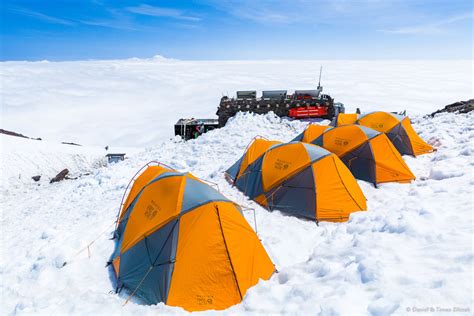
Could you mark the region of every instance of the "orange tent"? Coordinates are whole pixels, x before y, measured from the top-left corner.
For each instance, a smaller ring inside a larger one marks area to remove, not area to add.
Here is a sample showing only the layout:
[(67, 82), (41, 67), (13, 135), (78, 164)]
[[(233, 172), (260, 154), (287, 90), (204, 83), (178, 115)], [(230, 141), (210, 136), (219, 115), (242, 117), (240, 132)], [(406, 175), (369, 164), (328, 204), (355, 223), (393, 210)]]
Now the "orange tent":
[(339, 113), (333, 120), (331, 123), (332, 126), (336, 127), (346, 125), (356, 124), (359, 114), (355, 113)]
[(400, 153), (410, 155), (416, 156), (432, 152), (436, 150), (424, 141), (414, 130), (408, 117), (387, 112), (378, 111), (363, 115), (357, 120), (357, 124), (365, 126), (386, 134)]
[(378, 111), (359, 116), (358, 114), (350, 114), (340, 113), (333, 121), (330, 125), (337, 127), (345, 125), (356, 124), (362, 125), (386, 134), (401, 155), (411, 155), (416, 156), (435, 151), (435, 149), (424, 141), (416, 132), (411, 125), (410, 119), (406, 116), (396, 114), (388, 112)]
[(279, 210), (286, 213), (319, 221), (327, 221), (338, 222), (347, 221), (352, 212), (366, 210), (366, 200), (357, 182), (347, 168), (337, 156), (320, 147), (300, 142), (283, 143), (261, 139), (255, 139), (241, 158), (231, 167), (226, 171), (227, 177), (245, 194), (270, 210)]
[(356, 178), (376, 184), (386, 182), (408, 182), (416, 178), (386, 135), (366, 127), (358, 125), (346, 125), (338, 127), (325, 126), (310, 124), (303, 133), (297, 136), (294, 140), (308, 142), (322, 147), (336, 154), (346, 165)]
[(118, 288), (124, 287), (148, 305), (163, 302), (168, 305), (179, 306), (189, 311), (218, 310), (224, 309), (241, 301), (249, 288), (256, 284), (260, 279), (268, 280), (275, 270), (274, 266), (257, 236), (243, 216), (239, 207), (215, 190), (189, 173), (182, 173), (159, 166), (148, 166), (134, 182), (123, 205), (115, 233), (116, 245), (111, 261)]

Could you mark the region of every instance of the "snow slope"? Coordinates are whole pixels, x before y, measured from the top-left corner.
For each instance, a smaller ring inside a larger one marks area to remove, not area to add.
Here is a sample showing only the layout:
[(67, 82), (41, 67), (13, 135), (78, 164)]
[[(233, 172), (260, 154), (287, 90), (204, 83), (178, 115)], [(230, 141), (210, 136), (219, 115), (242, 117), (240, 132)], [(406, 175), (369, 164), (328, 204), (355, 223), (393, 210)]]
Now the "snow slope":
[(85, 148), (81, 146), (76, 146), (60, 144), (50, 142), (27, 139), (0, 134), (0, 172), (2, 179), (2, 185), (7, 186), (11, 185), (11, 182), (31, 183), (31, 177), (37, 175), (41, 175), (44, 180), (48, 180), (56, 175), (64, 168), (68, 168), (72, 177), (89, 172), (94, 168), (106, 163), (105, 162), (105, 149), (95, 148)]
[(330, 94), (339, 102), (345, 103), (349, 112), (360, 106), (364, 111), (378, 110), (397, 111), (407, 109), (410, 115), (430, 113), (452, 102), (473, 98), (473, 60), (450, 60), (340, 61), (330, 60), (308, 61), (190, 61), (169, 60), (157, 57), (150, 59), (62, 62), (0, 62), (0, 75), (2, 87), (2, 128), (57, 142), (66, 141), (103, 147), (107, 145), (138, 147), (153, 145), (172, 136), (173, 132), (172, 125), (181, 117), (215, 117), (215, 111), (223, 94), (233, 95), (236, 90), (307, 89), (316, 87), (320, 64), (324, 66), (322, 82), (325, 92)]
[(52, 178), (65, 168), (69, 169), (69, 177), (77, 177), (89, 173), (94, 169), (107, 164), (105, 154), (112, 152), (123, 152), (128, 154), (137, 152), (137, 148), (110, 147), (108, 152), (103, 148), (96, 146), (78, 146), (45, 141), (34, 140), (0, 134), (0, 170), (1, 180), (0, 185), (6, 187), (19, 184), (31, 183), (31, 176), (41, 175), (41, 182), (47, 183)]
[[(472, 247), (473, 225), (473, 163), (474, 117), (473, 113), (463, 115), (443, 114), (431, 119), (414, 118), (414, 127), (422, 137), (438, 148), (437, 152), (416, 158), (404, 157), (418, 179), (410, 184), (385, 184), (377, 188), (359, 180), (368, 201), (368, 212), (353, 213), (348, 223), (320, 223), (319, 227), (313, 222), (265, 210), (234, 189), (224, 180), (223, 173), (243, 152), (245, 147), (256, 134), (287, 142), (304, 129), (305, 124), (297, 121), (290, 122), (270, 115), (239, 115), (224, 128), (212, 131), (195, 140), (184, 143), (176, 139), (160, 142), (118, 164), (90, 169), (91, 175), (54, 184), (12, 183), (2, 189), (1, 246), (0, 274), (2, 299), (1, 309), (4, 314), (153, 314), (184, 313), (181, 309), (163, 305), (145, 306), (134, 300), (122, 307), (127, 295), (111, 293), (112, 287), (105, 265), (113, 249), (113, 242), (109, 239), (122, 194), (129, 180), (140, 166), (151, 160), (158, 160), (182, 171), (190, 171), (201, 178), (217, 183), (223, 194), (243, 205), (255, 209), (258, 234), (279, 271), (267, 282), (262, 281), (248, 292), (243, 302), (227, 310), (222, 314), (267, 313), (283, 314), (294, 313), (306, 315), (362, 314), (381, 315), (392, 313), (402, 314), (412, 307), (469, 308), (473, 311), (472, 288), (474, 256)], [(252, 211), (244, 211), (250, 225), (255, 226)], [(18, 168), (19, 160), (9, 160), (10, 168)], [(94, 240), (89, 251), (76, 253)], [(32, 155), (39, 149), (31, 147)], [(69, 263), (61, 268), (64, 261)]]

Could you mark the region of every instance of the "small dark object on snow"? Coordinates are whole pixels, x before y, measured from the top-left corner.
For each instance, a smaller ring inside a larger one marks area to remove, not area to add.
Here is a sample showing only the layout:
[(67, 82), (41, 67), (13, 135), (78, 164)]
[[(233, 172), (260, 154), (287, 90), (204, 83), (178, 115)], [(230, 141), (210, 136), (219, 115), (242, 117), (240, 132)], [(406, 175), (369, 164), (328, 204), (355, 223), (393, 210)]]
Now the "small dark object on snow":
[(72, 142), (60, 142), (63, 144), (71, 145), (78, 146), (82, 146), (82, 145)]
[(2, 129), (0, 129), (0, 134), (3, 134), (11, 136), (19, 137), (29, 139), (37, 140), (41, 140), (41, 138), (32, 138), (19, 133), (14, 132)]
[(36, 182), (38, 182), (40, 180), (41, 176), (42, 175), (35, 175), (37, 176), (33, 176), (32, 179)]
[(106, 155), (107, 159), (108, 157), (108, 163), (115, 163), (121, 161), (123, 161), (125, 157), (125, 153), (111, 153)]
[(67, 169), (63, 169), (62, 171), (57, 174), (54, 178), (50, 180), (50, 183), (57, 182), (64, 180), (69, 172), (69, 170)]
[(463, 113), (467, 113), (474, 110), (474, 99), (472, 99), (465, 101), (461, 101), (453, 103), (454, 104), (446, 105), (444, 108), (434, 112), (429, 115), (433, 118), (436, 114), (441, 113), (446, 113), (454, 112)]
[(107, 152), (109, 148), (108, 144), (106, 147), (105, 145), (105, 149)]

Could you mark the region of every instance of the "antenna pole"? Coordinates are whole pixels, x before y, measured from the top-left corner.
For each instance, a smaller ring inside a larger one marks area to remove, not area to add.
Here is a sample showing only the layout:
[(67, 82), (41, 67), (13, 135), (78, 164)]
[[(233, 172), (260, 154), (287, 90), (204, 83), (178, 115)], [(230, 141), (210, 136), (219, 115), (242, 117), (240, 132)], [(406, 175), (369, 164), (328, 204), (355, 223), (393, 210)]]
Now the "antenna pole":
[(318, 89), (320, 86), (322, 72), (322, 64), (320, 67), (319, 81), (318, 84)]

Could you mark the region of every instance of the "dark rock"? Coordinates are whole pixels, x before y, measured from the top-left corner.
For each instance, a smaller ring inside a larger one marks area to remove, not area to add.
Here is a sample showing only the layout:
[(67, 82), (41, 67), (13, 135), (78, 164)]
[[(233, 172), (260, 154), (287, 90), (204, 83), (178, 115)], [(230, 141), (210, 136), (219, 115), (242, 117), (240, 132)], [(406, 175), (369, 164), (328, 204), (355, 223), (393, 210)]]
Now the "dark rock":
[(63, 144), (71, 145), (78, 146), (83, 146), (81, 145), (76, 143), (70, 142), (60, 142)]
[(22, 134), (6, 130), (2, 129), (0, 129), (0, 134), (3, 134), (11, 136), (19, 137), (29, 139), (37, 140), (41, 140), (41, 138), (31, 138)]
[(68, 169), (64, 169), (56, 175), (53, 179), (51, 179), (50, 183), (57, 182), (61, 181), (65, 179), (67, 174), (69, 173), (69, 171)]
[(42, 175), (35, 175), (37, 176), (33, 176), (32, 179), (36, 182), (38, 182), (40, 180), (41, 176)]
[(454, 104), (446, 105), (444, 108), (434, 112), (429, 115), (432, 117), (439, 113), (453, 113), (451, 112), (460, 113), (467, 113), (474, 110), (474, 99), (472, 99), (465, 101), (461, 101), (453, 103)]
[(7, 135), (12, 136), (20, 137), (29, 139), (30, 138), (26, 136), (19, 133), (14, 132), (2, 129), (0, 129), (0, 133), (3, 134)]

